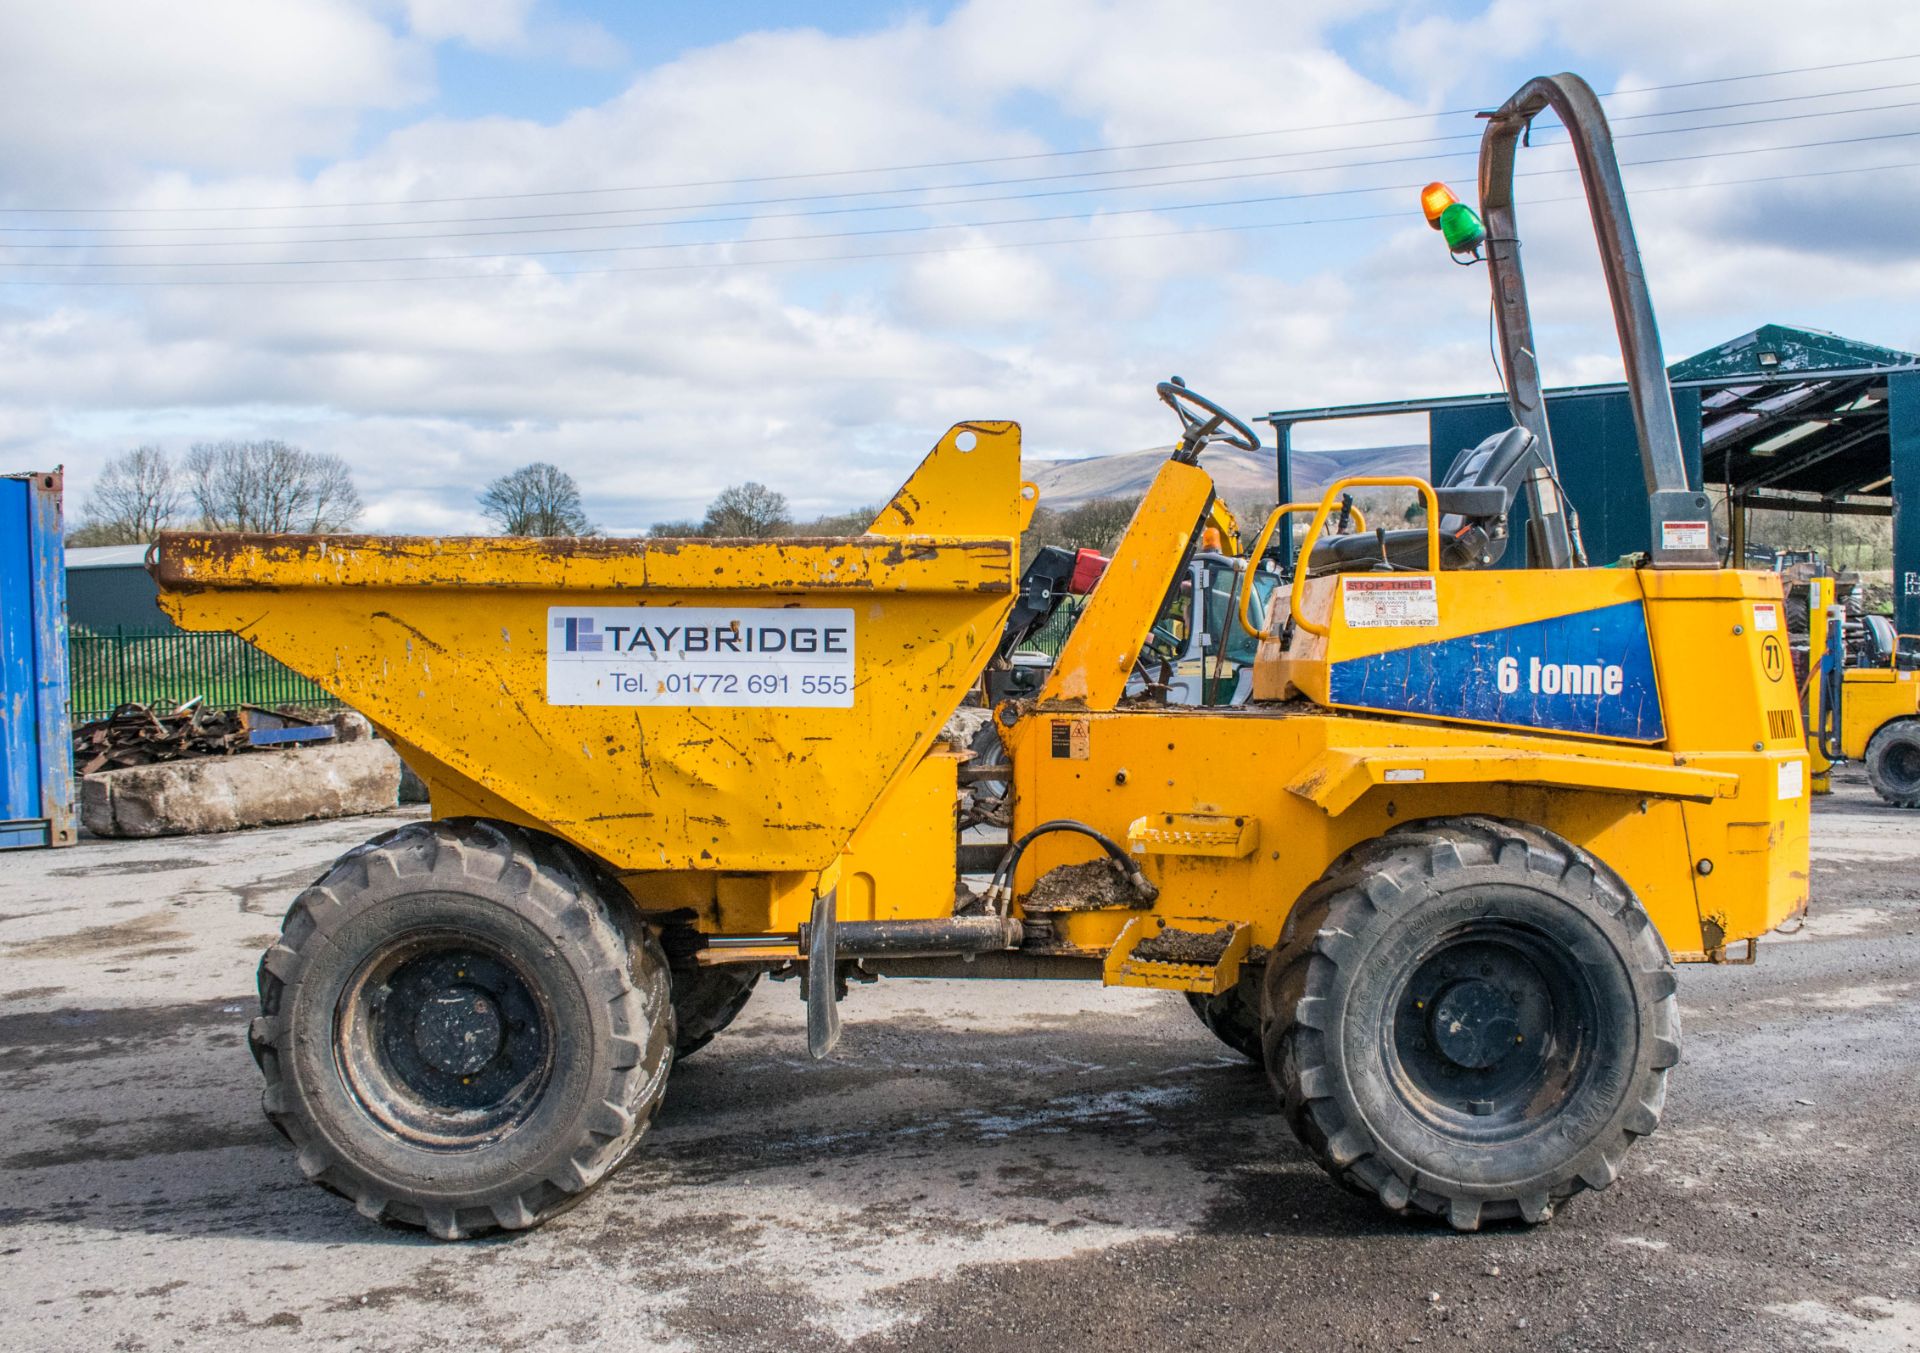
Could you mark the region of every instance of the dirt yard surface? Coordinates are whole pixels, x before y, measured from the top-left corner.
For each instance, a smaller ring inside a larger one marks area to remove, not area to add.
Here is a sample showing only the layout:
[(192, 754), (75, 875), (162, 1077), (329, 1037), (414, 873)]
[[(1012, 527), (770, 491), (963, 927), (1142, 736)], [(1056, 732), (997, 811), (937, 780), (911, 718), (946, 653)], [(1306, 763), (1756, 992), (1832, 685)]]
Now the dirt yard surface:
[(1464, 1235), (1396, 1221), (1328, 1183), (1283, 1128), (1262, 1077), (1207, 1035), (1178, 996), (1053, 983), (890, 982), (853, 989), (838, 1057), (808, 1063), (796, 986), (762, 986), (739, 1023), (676, 1071), (659, 1124), (629, 1167), (571, 1213), (522, 1238), (450, 1245), (375, 1226), (304, 1181), (258, 1110), (258, 1078), (244, 1045), (255, 962), (291, 896), (337, 854), (388, 824), (368, 818), (218, 837), (110, 843), (0, 857), (0, 1348), (28, 1349), (1047, 1348), (1341, 1349), (1434, 1346), (1481, 1349), (1894, 1350), (1920, 1346), (1920, 813), (1887, 810), (1851, 783), (1816, 816), (1815, 911), (1800, 933), (1762, 944), (1758, 966), (1682, 970), (1686, 1047), (1660, 1132), (1636, 1149), (1613, 1190), (1581, 1198), (1548, 1227)]

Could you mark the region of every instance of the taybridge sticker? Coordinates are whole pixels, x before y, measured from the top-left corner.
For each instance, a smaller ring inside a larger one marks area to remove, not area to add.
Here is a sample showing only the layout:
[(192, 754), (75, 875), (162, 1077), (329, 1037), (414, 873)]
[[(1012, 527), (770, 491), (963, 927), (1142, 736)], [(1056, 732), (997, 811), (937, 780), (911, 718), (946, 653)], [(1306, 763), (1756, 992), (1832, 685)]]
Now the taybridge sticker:
[(1426, 644), (1418, 644), (1333, 664), (1329, 693), (1333, 704), (1514, 726), (1541, 728), (1647, 742), (1659, 741), (1665, 733), (1642, 604), (1631, 602)]
[(855, 629), (852, 609), (637, 607), (613, 608), (552, 607), (548, 614), (548, 703), (554, 705), (701, 707), (852, 707), (854, 693)]

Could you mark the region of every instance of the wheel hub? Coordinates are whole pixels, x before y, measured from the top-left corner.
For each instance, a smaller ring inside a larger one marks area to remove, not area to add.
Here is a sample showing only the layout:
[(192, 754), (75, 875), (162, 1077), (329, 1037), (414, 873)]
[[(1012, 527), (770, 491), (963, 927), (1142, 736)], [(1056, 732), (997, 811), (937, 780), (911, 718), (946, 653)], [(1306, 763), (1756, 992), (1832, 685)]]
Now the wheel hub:
[(1487, 919), (1443, 938), (1412, 964), (1395, 1006), (1390, 1029), (1383, 1031), (1405, 1101), (1423, 1115), (1481, 1140), (1521, 1131), (1577, 1079), (1592, 1029), (1590, 985), (1576, 960), (1530, 928)]
[(1504, 991), (1481, 979), (1470, 979), (1452, 984), (1431, 1007), (1429, 1022), (1432, 1045), (1454, 1065), (1476, 1071), (1494, 1066), (1513, 1051), (1521, 1031), (1515, 1001)]
[(545, 1007), (519, 966), (502, 949), (458, 933), (426, 932), (405, 937), (370, 958), (345, 996), (335, 1026), (336, 1054), (359, 1101), (374, 1118), (409, 1140), (450, 1150), (488, 1143), (530, 1113), (551, 1070), (555, 1039)]
[(1890, 774), (1888, 778), (1902, 788), (1920, 786), (1920, 749), (1906, 742), (1897, 742), (1888, 748), (1884, 763)]
[(464, 984), (432, 993), (421, 1002), (413, 1022), (413, 1041), (422, 1058), (430, 1065), (450, 1076), (472, 1076), (495, 1058), (502, 1047), (504, 1031), (497, 1002), (475, 986)]

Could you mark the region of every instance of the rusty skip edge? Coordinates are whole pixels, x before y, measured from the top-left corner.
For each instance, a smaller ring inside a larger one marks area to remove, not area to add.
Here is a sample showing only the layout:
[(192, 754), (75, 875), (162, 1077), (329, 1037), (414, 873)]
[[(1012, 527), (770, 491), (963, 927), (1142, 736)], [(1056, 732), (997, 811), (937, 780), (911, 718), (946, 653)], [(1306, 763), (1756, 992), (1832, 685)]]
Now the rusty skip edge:
[[(178, 592), (269, 587), (454, 587), (550, 589), (569, 587), (565, 566), (580, 561), (644, 564), (653, 557), (674, 558), (689, 550), (711, 551), (719, 562), (729, 550), (751, 550), (791, 566), (813, 566), (786, 579), (729, 578), (718, 562), (712, 582), (676, 579), (657, 584), (660, 590), (769, 591), (788, 585), (793, 590), (913, 590), (905, 582), (883, 585), (870, 576), (875, 569), (892, 570), (956, 555), (992, 574), (974, 581), (954, 580), (950, 590), (989, 594), (1011, 593), (1016, 541), (1002, 537), (898, 537), (894, 536), (648, 539), (327, 535), (218, 532), (163, 532), (148, 555), (147, 569), (162, 588)], [(339, 574), (358, 558), (422, 565), (416, 576), (357, 579), (320, 576), (257, 578), (256, 570), (300, 563), (326, 564)], [(556, 577), (477, 578), (463, 567), (487, 556), (562, 568)], [(643, 575), (640, 580), (608, 579), (624, 587), (649, 586)]]

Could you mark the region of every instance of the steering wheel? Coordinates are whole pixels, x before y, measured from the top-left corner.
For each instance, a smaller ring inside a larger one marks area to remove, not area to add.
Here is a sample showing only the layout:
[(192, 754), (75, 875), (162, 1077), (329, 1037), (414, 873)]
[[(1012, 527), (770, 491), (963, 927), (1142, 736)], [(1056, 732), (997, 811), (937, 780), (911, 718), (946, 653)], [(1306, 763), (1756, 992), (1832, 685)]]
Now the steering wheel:
[[(1215, 441), (1246, 451), (1257, 451), (1261, 445), (1258, 435), (1244, 422), (1213, 401), (1189, 389), (1181, 377), (1176, 376), (1155, 386), (1162, 401), (1175, 411), (1183, 426), (1183, 435), (1174, 459), (1196, 462), (1200, 450)], [(1231, 430), (1231, 434), (1219, 431), (1224, 426)], [(1212, 416), (1203, 418), (1196, 409)]]

